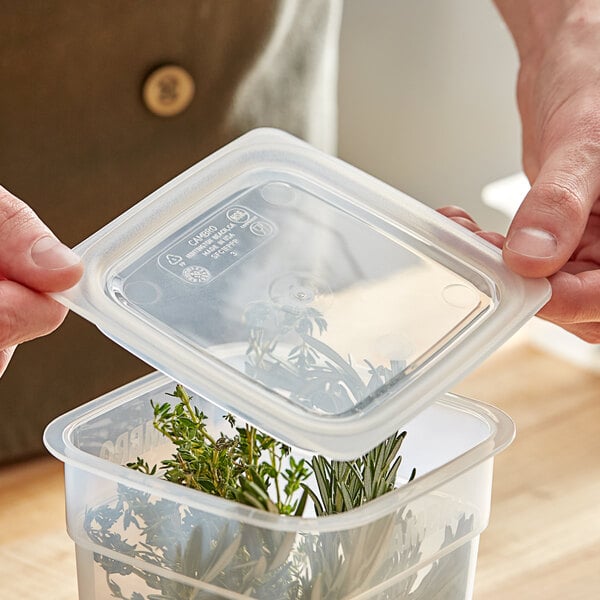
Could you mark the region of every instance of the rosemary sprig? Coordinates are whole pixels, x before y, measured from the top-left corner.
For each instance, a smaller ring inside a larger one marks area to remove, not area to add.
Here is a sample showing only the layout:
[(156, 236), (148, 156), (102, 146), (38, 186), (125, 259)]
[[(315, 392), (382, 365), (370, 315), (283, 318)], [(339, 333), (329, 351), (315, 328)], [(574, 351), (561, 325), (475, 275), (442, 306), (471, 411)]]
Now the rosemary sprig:
[[(322, 456), (314, 456), (311, 462), (318, 489), (318, 494), (305, 483), (301, 484), (313, 502), (318, 516), (345, 512), (383, 495), (396, 487), (397, 475), (402, 459), (399, 454), (406, 432), (401, 432), (390, 437), (360, 458), (348, 461), (329, 460)], [(413, 469), (408, 481), (414, 479), (417, 470)]]

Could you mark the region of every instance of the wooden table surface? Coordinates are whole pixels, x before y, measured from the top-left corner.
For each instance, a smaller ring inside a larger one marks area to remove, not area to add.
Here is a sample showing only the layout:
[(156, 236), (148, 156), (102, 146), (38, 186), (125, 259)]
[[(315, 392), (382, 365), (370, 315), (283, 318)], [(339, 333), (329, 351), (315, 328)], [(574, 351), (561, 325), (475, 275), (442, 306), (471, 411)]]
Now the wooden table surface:
[[(600, 596), (600, 377), (533, 348), (521, 337), (510, 342), (497, 352), (453, 391), (494, 404), (509, 413), (517, 423), (517, 440), (495, 460), (491, 523), (481, 538), (474, 600), (592, 600)], [(36, 460), (0, 469), (0, 598), (26, 600), (77, 600), (76, 573), (73, 546), (65, 531), (62, 464), (48, 456)]]

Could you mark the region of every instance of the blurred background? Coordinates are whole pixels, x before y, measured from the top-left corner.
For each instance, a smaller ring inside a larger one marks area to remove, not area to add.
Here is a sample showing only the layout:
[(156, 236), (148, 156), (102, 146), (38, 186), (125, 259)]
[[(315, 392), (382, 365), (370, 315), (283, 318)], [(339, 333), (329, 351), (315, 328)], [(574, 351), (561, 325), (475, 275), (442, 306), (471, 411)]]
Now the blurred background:
[(515, 96), (518, 61), (511, 37), (491, 0), (432, 0), (416, 2), (345, 0), (341, 36), (339, 86), (339, 154), (342, 158), (421, 201), (435, 207), (456, 203), (475, 215), (483, 228), (505, 232), (509, 218), (481, 204), (481, 190), (486, 184), (520, 171), (520, 126)]

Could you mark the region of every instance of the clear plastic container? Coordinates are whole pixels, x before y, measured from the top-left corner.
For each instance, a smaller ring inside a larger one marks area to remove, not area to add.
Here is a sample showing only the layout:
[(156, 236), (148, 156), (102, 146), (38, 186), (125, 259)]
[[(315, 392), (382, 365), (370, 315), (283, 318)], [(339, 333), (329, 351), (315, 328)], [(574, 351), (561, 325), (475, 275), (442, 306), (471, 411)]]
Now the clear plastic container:
[[(506, 269), (498, 249), (417, 201), (341, 161), (277, 130), (253, 130), (189, 169), (77, 246), (86, 268), (81, 283), (56, 298), (98, 326), (107, 335), (163, 373), (114, 392), (55, 421), (45, 433), (48, 449), (66, 463), (68, 529), (77, 546), (80, 600), (123, 598), (128, 600), (236, 598), (335, 600), (344, 598), (434, 600), (464, 600), (471, 597), (478, 540), (489, 516), (493, 456), (513, 439), (514, 426), (504, 413), (445, 393), (530, 318), (550, 296), (547, 280), (527, 280)], [(398, 489), (344, 514), (303, 518), (268, 514), (125, 468), (123, 464), (140, 456), (155, 463), (171, 455), (153, 429), (150, 399), (173, 390), (174, 381), (185, 386), (217, 424), (226, 411), (300, 451), (342, 460), (357, 458), (399, 430), (407, 430)], [(414, 466), (419, 477), (405, 484)]]
[[(514, 424), (502, 411), (447, 393), (407, 423), (397, 490), (346, 513), (322, 517), (294, 517), (273, 515), (131, 470), (121, 465), (142, 456), (154, 463), (169, 455), (170, 447), (153, 428), (150, 399), (165, 401), (175, 385), (166, 376), (157, 373), (125, 386), (58, 418), (48, 427), (44, 439), (51, 452), (65, 463), (68, 532), (76, 544), (80, 600), (168, 598), (174, 600), (232, 598), (291, 599), (468, 600), (472, 595), (479, 536), (488, 523), (494, 455), (508, 445), (514, 436)], [(194, 400), (207, 413), (211, 424), (222, 423), (221, 410), (197, 396)], [(404, 485), (413, 467), (417, 469), (417, 478)]]

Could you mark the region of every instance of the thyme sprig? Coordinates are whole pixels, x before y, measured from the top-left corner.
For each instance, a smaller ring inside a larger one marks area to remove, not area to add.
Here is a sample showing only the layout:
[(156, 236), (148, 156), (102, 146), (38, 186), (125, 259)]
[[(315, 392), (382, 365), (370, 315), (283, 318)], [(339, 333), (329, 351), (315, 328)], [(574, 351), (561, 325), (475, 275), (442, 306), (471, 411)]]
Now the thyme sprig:
[(171, 457), (152, 467), (141, 457), (126, 466), (150, 474), (160, 473), (166, 480), (219, 497), (236, 501), (263, 510), (279, 514), (302, 514), (308, 492), (304, 490), (297, 496), (302, 484), (310, 475), (306, 460), (290, 457), (290, 447), (247, 424), (238, 428), (235, 418), (229, 414), (223, 417), (231, 430), (231, 436), (222, 431), (218, 436), (211, 435), (206, 425), (207, 416), (192, 404), (190, 396), (181, 385), (177, 385), (174, 392), (169, 395), (178, 399), (177, 404), (152, 402), (154, 413), (154, 427), (175, 445), (175, 451)]

